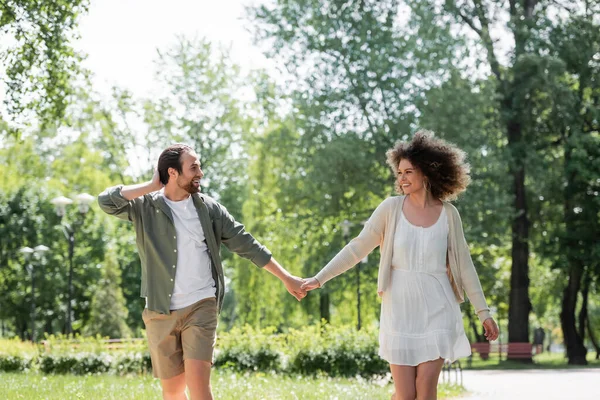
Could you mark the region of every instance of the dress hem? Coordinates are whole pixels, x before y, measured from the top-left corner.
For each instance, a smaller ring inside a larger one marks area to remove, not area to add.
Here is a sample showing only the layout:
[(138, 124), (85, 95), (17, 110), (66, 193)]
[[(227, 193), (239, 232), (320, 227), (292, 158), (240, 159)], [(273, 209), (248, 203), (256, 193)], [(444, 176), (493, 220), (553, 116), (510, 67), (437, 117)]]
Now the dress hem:
[(379, 354), (380, 357), (391, 365), (408, 366), (417, 366), (426, 362), (433, 361), (437, 360), (441, 358), (445, 360), (449, 360), (453, 362), (461, 358), (465, 358), (471, 355), (471, 354), (462, 355), (454, 357), (445, 357), (441, 355), (437, 358), (427, 357), (422, 361), (421, 361), (414, 363), (395, 363), (389, 360), (385, 357), (383, 355)]

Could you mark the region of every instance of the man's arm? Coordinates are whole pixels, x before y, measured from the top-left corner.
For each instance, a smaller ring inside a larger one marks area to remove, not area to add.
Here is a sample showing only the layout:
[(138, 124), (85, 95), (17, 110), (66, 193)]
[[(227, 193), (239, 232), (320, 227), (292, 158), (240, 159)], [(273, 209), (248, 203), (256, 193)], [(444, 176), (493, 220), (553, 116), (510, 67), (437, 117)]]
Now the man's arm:
[(159, 190), (163, 186), (160, 182), (156, 169), (152, 180), (141, 184), (113, 187), (107, 189), (98, 196), (98, 202), (101, 209), (108, 214), (126, 220), (133, 221), (135, 218), (135, 203), (137, 199), (146, 194)]
[(222, 234), (222, 243), (231, 251), (241, 256), (250, 260), (257, 266), (265, 269), (280, 279), (290, 294), (294, 296), (298, 301), (306, 296), (306, 291), (300, 288), (304, 281), (300, 278), (292, 275), (273, 258), (271, 252), (258, 242), (253, 236), (246, 232), (243, 225), (234, 220), (234, 219), (223, 206), (218, 205), (221, 212)]
[(306, 296), (306, 290), (302, 289), (301, 287), (304, 281), (300, 278), (292, 275), (284, 268), (283, 268), (272, 256), (270, 260), (263, 268), (280, 279), (285, 286), (289, 293), (295, 297), (299, 301)]
[(164, 185), (160, 181), (158, 172), (155, 168), (154, 174), (152, 180), (139, 184), (129, 185), (121, 187), (121, 195), (126, 199), (130, 201), (138, 197), (140, 197), (152, 192), (160, 190)]

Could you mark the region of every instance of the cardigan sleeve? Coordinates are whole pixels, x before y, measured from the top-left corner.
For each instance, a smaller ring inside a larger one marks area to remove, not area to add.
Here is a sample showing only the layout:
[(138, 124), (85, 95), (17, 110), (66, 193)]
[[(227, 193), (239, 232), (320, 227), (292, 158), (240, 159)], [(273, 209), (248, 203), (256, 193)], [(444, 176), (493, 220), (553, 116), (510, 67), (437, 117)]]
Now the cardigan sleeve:
[(479, 319), (482, 323), (487, 319), (491, 317), (490, 310), (487, 304), (479, 278), (472, 260), (469, 248), (465, 238), (460, 216), (457, 210), (455, 223), (456, 235), (456, 242), (459, 258), (459, 265), (462, 285), (470, 301), (473, 305), (477, 313)]
[(360, 234), (349, 242), (320, 272), (315, 277), (323, 287), (326, 282), (339, 275), (356, 265), (362, 259), (374, 250), (378, 246), (382, 243), (385, 231), (387, 216), (393, 203), (393, 198), (388, 198), (379, 205), (365, 224)]

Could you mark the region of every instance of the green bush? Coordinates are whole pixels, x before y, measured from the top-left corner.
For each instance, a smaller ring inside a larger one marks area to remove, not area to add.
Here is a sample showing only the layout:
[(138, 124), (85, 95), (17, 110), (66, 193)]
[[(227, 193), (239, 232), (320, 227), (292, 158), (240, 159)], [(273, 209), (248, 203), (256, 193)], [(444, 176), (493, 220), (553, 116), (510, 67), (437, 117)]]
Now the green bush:
[(147, 352), (129, 352), (124, 354), (120, 354), (113, 362), (113, 372), (119, 375), (132, 374), (144, 374), (148, 373), (152, 370), (150, 354)]
[[(389, 368), (388, 364), (379, 357), (376, 335), (374, 331), (367, 329), (358, 332), (351, 328), (332, 328), (324, 325), (319, 332), (309, 332), (310, 336), (314, 334), (312, 342), (306, 345), (306, 341), (299, 340), (305, 344), (293, 354), (290, 368), (291, 372), (306, 374), (324, 373), (331, 376), (352, 376), (361, 375), (367, 377), (375, 375), (382, 375), (388, 372)], [(287, 340), (295, 341), (294, 335)], [(303, 332), (301, 336), (307, 333)]]
[(7, 355), (0, 355), (0, 371), (7, 372), (18, 372), (25, 371), (31, 368), (33, 363), (33, 358), (27, 357)]
[(17, 337), (10, 339), (0, 339), (0, 371), (11, 372), (17, 372), (29, 370), (35, 366), (37, 356), (39, 352), (37, 345), (30, 342), (23, 342)]
[(217, 347), (215, 354), (215, 366), (231, 368), (236, 370), (271, 371), (279, 371), (283, 370), (282, 357), (281, 336), (274, 334), (274, 328), (268, 328), (264, 330), (256, 330), (249, 326), (245, 326), (242, 328), (234, 328), (229, 332), (220, 334), (218, 338)]
[(94, 353), (77, 353), (73, 354), (44, 354), (39, 358), (40, 370), (45, 373), (50, 374), (71, 374), (78, 375), (104, 373), (109, 372), (111, 369), (113, 358), (110, 354), (102, 353), (98, 354)]
[[(271, 371), (297, 373), (306, 375), (323, 374), (331, 376), (356, 376), (371, 377), (388, 373), (388, 364), (378, 356), (377, 332), (371, 328), (358, 331), (351, 327), (334, 328), (328, 325), (312, 325), (299, 330), (292, 329), (284, 333), (277, 333), (274, 328), (257, 329), (247, 326), (219, 334), (215, 354), (215, 366), (242, 371)], [(102, 338), (62, 337), (47, 337), (44, 346), (12, 340), (0, 340), (0, 371), (22, 371), (38, 368), (41, 372), (49, 374), (73, 374), (77, 375), (107, 373), (119, 375), (130, 374), (142, 374), (151, 371), (151, 361), (145, 342), (120, 343), (118, 347), (105, 343)]]

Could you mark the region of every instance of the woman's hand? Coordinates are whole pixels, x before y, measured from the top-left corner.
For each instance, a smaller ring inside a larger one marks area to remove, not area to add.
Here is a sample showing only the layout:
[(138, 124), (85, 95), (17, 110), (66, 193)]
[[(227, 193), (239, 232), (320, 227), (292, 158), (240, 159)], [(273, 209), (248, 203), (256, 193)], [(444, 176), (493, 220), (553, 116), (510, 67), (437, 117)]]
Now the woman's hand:
[(314, 278), (307, 278), (304, 280), (304, 284), (302, 284), (301, 289), (308, 291), (310, 291), (319, 288), (321, 285), (317, 279), (313, 277)]
[(484, 334), (487, 340), (489, 341), (493, 341), (497, 339), (499, 334), (499, 329), (494, 319), (492, 318), (487, 318), (483, 323), (484, 330)]

